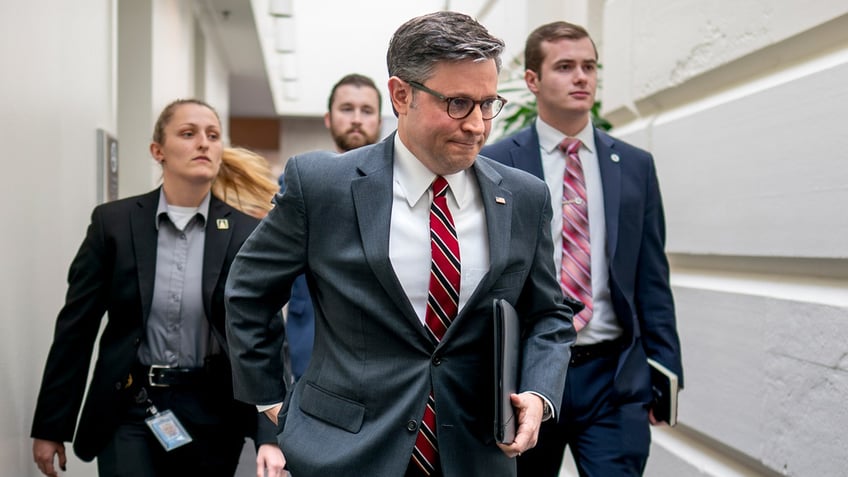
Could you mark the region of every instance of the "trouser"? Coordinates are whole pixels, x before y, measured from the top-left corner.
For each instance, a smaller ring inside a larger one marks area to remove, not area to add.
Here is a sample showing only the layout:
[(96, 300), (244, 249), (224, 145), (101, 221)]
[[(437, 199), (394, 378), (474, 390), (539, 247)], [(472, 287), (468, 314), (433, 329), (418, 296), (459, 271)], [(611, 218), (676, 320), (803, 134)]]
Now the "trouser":
[(641, 396), (616, 396), (613, 386), (619, 355), (615, 353), (596, 357), (569, 367), (560, 415), (556, 421), (550, 420), (542, 424), (538, 443), (535, 448), (524, 453), (518, 459), (518, 477), (554, 477), (559, 474), (566, 444), (570, 449), (581, 477), (642, 476), (647, 461), (651, 440), (648, 416), (649, 403)]
[(220, 415), (228, 409), (219, 402), (220, 398), (209, 396), (208, 391), (174, 388), (148, 388), (149, 395), (159, 411), (170, 410), (177, 416), (192, 438), (193, 442), (166, 452), (143, 420), (150, 415), (146, 411), (149, 405), (131, 403), (121, 418), (116, 430), (106, 447), (97, 457), (98, 472), (101, 477), (160, 477), (194, 475), (221, 477), (233, 477), (244, 444), (243, 423), (236, 422), (235, 416)]

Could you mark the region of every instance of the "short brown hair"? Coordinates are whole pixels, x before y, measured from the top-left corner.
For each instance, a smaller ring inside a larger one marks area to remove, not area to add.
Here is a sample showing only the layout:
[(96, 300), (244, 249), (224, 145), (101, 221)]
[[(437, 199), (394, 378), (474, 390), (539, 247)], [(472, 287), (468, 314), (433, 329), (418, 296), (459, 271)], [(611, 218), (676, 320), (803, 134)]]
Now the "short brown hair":
[(342, 86), (347, 85), (351, 85), (357, 87), (368, 87), (374, 89), (378, 97), (378, 113), (381, 113), (382, 107), (382, 95), (372, 79), (363, 75), (353, 73), (355, 74), (349, 74), (340, 79), (332, 88), (328, 101), (328, 111), (332, 111), (332, 106), (334, 101), (337, 89)]
[(598, 58), (597, 49), (587, 30), (581, 26), (563, 21), (558, 21), (543, 25), (534, 30), (527, 38), (524, 51), (525, 61), (525, 68), (534, 72), (541, 77), (541, 66), (544, 60), (544, 53), (542, 49), (542, 43), (549, 41), (554, 41), (562, 39), (577, 40), (584, 38), (589, 38), (595, 51), (596, 59)]

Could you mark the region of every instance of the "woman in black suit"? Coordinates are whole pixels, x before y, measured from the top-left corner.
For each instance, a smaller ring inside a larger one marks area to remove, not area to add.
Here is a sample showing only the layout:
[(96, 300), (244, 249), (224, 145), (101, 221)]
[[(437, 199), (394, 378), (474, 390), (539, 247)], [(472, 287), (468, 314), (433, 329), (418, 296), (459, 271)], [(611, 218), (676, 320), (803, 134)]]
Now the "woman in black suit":
[[(97, 457), (100, 476), (233, 475), (246, 435), (254, 435), (256, 410), (233, 399), (230, 366), (226, 353), (223, 295), (230, 263), (258, 221), (236, 209), (210, 191), (216, 179), (231, 186), (216, 189), (238, 193), (237, 184), (222, 165), (221, 123), (217, 114), (208, 104), (197, 100), (176, 100), (163, 110), (155, 126), (149, 152), (162, 168), (162, 186), (146, 194), (96, 206), (85, 238), (69, 270), (66, 303), (58, 315), (54, 339), (46, 364), (32, 427), (34, 461), (46, 476), (57, 475), (53, 460), (65, 468), (64, 442), (73, 441), (75, 454), (87, 462)], [(104, 312), (108, 318), (99, 343), (98, 356), (84, 405), (82, 401), (93, 349)], [(159, 418), (167, 417), (169, 410), (177, 420), (157, 420), (166, 445), (160, 443), (144, 420), (154, 414)], [(178, 421), (190, 437), (173, 433)]]

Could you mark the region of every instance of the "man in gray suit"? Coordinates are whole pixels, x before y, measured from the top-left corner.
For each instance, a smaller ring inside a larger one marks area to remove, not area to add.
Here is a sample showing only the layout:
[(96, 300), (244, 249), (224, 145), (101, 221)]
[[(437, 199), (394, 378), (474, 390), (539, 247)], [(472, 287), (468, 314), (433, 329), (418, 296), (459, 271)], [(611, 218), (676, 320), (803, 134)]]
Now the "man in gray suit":
[[(253, 404), (279, 426), (278, 440), (290, 470), (296, 477), (365, 475), (370, 476), (516, 476), (515, 456), (535, 445), (540, 422), (558, 413), (574, 330), (551, 262), (550, 199), (546, 184), (528, 174), (477, 156), (504, 101), (496, 92), (503, 43), (470, 17), (452, 12), (439, 12), (409, 20), (394, 33), (387, 55), (390, 99), (398, 117), (398, 130), (382, 142), (343, 154), (314, 153), (293, 157), (286, 166), (286, 192), (275, 199), (276, 206), (248, 240), (233, 263), (227, 287), (228, 336), (237, 398)], [(518, 310), (522, 331), (519, 391), (511, 397), (519, 423), (513, 443), (497, 444), (494, 438), (493, 299), (504, 298)], [(280, 327), (268, 326), (287, 299), (293, 279), (304, 272), (315, 304), (315, 340), (312, 358), (302, 378), (287, 395), (279, 350), (284, 337)], [(452, 265), (442, 260), (440, 244), (450, 248)], [(431, 319), (440, 313), (441, 330)]]

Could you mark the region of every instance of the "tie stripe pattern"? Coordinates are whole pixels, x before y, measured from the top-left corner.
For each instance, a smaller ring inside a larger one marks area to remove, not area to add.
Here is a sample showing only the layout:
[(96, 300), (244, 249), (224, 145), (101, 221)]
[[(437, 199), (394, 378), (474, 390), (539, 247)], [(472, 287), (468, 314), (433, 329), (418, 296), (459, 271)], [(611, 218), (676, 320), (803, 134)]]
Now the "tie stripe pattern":
[[(431, 270), (427, 308), (425, 314), (426, 329), (435, 342), (440, 342), (448, 327), (457, 314), (458, 308), (461, 270), (459, 245), (453, 220), (447, 205), (448, 182), (442, 177), (438, 175), (432, 186), (434, 196), (430, 216), (431, 244)], [(435, 397), (431, 390), (416, 440), (412, 456), (412, 468), (417, 469), (423, 477), (433, 475), (438, 468), (438, 448), (436, 432)]]
[(431, 206), (430, 221), (431, 249), (431, 270), (427, 308), (425, 318), (427, 328), (431, 335), (436, 341), (440, 341), (457, 312), (458, 308), (460, 275), (460, 254), (456, 232), (451, 214), (448, 208), (446, 193), (449, 185), (445, 179), (439, 176), (433, 183), (434, 200)]
[(435, 403), (432, 391), (429, 395), (428, 400), (413, 450), (412, 458), (412, 462), (422, 476), (430, 476), (434, 474), (438, 463), (438, 449), (435, 430)]
[(566, 156), (566, 168), (563, 179), (563, 208), (562, 212), (563, 222), (562, 239), (563, 249), (560, 279), (563, 292), (583, 302), (585, 307), (580, 313), (574, 316), (574, 327), (578, 332), (591, 320), (593, 310), (591, 280), (591, 263), (589, 226), (587, 200), (583, 170), (579, 155), (581, 140), (574, 138), (565, 138), (559, 146)]

